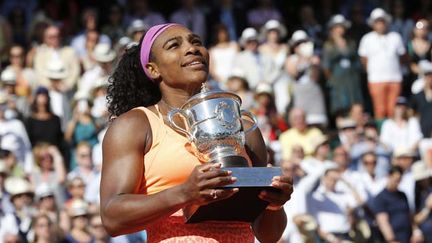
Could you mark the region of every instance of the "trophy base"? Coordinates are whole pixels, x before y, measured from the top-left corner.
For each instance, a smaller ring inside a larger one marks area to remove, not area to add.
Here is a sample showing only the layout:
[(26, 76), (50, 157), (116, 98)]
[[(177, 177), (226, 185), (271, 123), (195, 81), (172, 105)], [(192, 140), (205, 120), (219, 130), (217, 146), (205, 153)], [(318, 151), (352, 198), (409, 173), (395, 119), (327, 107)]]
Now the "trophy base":
[(223, 187), (224, 189), (239, 188), (239, 191), (230, 198), (212, 203), (202, 206), (192, 206), (182, 209), (186, 218), (186, 223), (196, 223), (204, 221), (230, 221), (253, 222), (267, 206), (268, 202), (262, 200), (258, 197), (259, 193), (263, 190), (279, 191), (280, 190), (271, 186), (272, 178), (281, 174), (281, 170), (280, 167), (232, 167), (230, 168), (225, 168), (232, 171), (233, 176), (237, 177), (236, 183)]
[(216, 160), (210, 161), (216, 163), (220, 163), (223, 165), (220, 167), (224, 168), (231, 167), (249, 167), (248, 161), (242, 156), (238, 156), (232, 155), (234, 156), (227, 156), (215, 159)]

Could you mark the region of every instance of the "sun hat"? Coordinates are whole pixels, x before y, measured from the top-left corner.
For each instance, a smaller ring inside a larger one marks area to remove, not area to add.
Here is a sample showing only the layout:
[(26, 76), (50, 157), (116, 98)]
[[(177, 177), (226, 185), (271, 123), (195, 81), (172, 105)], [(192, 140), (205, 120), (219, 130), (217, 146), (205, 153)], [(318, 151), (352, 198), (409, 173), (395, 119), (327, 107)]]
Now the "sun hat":
[(259, 83), (255, 89), (255, 94), (268, 94), (272, 95), (273, 93), (273, 89), (271, 85), (267, 83)]
[(113, 61), (116, 57), (116, 54), (114, 50), (112, 50), (110, 45), (106, 43), (100, 43), (96, 45), (92, 53), (93, 58), (98, 62), (105, 63)]
[(337, 14), (332, 16), (327, 24), (327, 26), (329, 29), (337, 25), (340, 25), (348, 29), (351, 27), (351, 22), (345, 18), (342, 14)]
[(70, 217), (85, 216), (89, 214), (88, 210), (89, 208), (89, 206), (87, 202), (83, 200), (79, 199), (74, 199), (69, 206), (68, 211), (68, 213)]
[(132, 21), (128, 27), (127, 30), (127, 34), (130, 36), (135, 33), (138, 32), (144, 32), (148, 30), (149, 28), (149, 26), (143, 21), (139, 19), (135, 19), (137, 20)]
[(409, 157), (415, 157), (416, 155), (413, 150), (409, 149), (411, 148), (403, 147), (399, 147), (394, 150), (393, 155), (394, 158)]
[(370, 26), (372, 26), (375, 21), (379, 19), (382, 19), (387, 22), (388, 25), (392, 20), (392, 17), (384, 10), (380, 8), (376, 8), (371, 12), (370, 16), (367, 21)]
[(7, 68), (2, 71), (0, 78), (2, 84), (13, 85), (17, 84), (16, 83), (16, 75), (15, 71), (11, 68)]
[(267, 21), (263, 27), (262, 27), (260, 32), (262, 38), (265, 38), (265, 35), (271, 30), (277, 30), (279, 33), (280, 39), (281, 39), (285, 38), (287, 34), (287, 30), (285, 26), (277, 20), (273, 19), (272, 19), (268, 21)]
[(45, 76), (50, 79), (59, 80), (65, 79), (67, 76), (67, 72), (66, 68), (61, 60), (56, 60), (52, 59), (46, 64), (45, 71)]
[(51, 185), (47, 183), (42, 183), (36, 187), (35, 192), (36, 200), (38, 201), (43, 198), (46, 197), (50, 196), (54, 196), (55, 194), (53, 189)]
[(307, 33), (303, 30), (296, 30), (292, 35), (290, 40), (289, 41), (289, 45), (291, 46), (295, 46), (302, 42), (306, 42), (310, 40), (310, 39)]
[(427, 168), (426, 164), (422, 161), (418, 161), (412, 165), (411, 169), (413, 176), (414, 180), (417, 181), (423, 180), (431, 177), (432, 176), (431, 171), (431, 170)]
[(27, 194), (34, 195), (31, 184), (28, 181), (21, 177), (11, 176), (12, 177), (8, 177), (5, 181), (5, 188), (8, 193), (13, 197), (17, 195), (23, 194)]
[(249, 27), (245, 29), (244, 29), (239, 40), (240, 45), (243, 46), (249, 41), (258, 41), (259, 37), (258, 33), (254, 28), (250, 27)]

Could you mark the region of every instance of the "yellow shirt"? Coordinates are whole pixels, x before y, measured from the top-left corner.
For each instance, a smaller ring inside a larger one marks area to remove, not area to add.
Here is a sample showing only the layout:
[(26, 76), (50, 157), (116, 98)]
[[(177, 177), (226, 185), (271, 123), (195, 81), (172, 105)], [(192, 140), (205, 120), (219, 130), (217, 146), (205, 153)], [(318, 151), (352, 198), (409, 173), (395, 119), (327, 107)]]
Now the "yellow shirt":
[(287, 161), (291, 157), (292, 149), (295, 145), (300, 145), (303, 149), (306, 156), (311, 155), (315, 148), (315, 140), (323, 136), (322, 132), (316, 128), (308, 128), (305, 132), (301, 133), (295, 128), (291, 128), (280, 135), (279, 140), (282, 147), (282, 158)]

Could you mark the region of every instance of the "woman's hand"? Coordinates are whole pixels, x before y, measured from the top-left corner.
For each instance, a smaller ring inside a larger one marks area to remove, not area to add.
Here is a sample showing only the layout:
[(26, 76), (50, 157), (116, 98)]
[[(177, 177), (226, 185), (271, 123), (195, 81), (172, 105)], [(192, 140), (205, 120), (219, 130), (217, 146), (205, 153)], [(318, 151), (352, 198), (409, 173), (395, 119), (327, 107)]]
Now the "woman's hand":
[(188, 179), (185, 183), (181, 185), (182, 189), (181, 191), (183, 195), (180, 195), (186, 197), (186, 201), (196, 205), (205, 205), (209, 203), (225, 199), (230, 197), (237, 192), (238, 192), (238, 188), (228, 189), (214, 189), (234, 183), (237, 179), (231, 175), (231, 171), (221, 170), (221, 163), (206, 163), (201, 165), (195, 167)]
[(293, 191), (293, 187), (292, 178), (288, 176), (280, 175), (282, 176), (277, 176), (273, 177), (271, 185), (275, 188), (277, 188), (281, 190), (280, 192), (274, 192), (266, 190), (262, 191), (259, 195), (259, 198), (265, 201), (269, 202), (269, 204), (267, 208), (269, 210), (277, 210), (281, 209), (284, 204), (291, 198), (291, 195)]

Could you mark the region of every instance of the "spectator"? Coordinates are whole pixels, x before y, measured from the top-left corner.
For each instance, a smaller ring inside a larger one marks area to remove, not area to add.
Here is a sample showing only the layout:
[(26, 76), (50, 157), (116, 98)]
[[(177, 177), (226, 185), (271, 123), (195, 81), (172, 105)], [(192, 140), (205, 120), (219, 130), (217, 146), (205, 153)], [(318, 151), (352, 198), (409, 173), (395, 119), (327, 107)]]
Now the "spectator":
[(99, 214), (93, 214), (95, 215), (91, 215), (90, 218), (89, 222), (90, 230), (89, 230), (95, 243), (104, 242), (111, 242), (110, 239), (110, 237), (103, 226), (101, 218)]
[(429, 32), (430, 34), (429, 27), (429, 22), (425, 19), (419, 19), (412, 30), (412, 36), (409, 41), (407, 47), (407, 51), (410, 58), (411, 63), (410, 64), (410, 68), (411, 72), (415, 75), (421, 75), (421, 70), (419, 65), (420, 61), (425, 60), (430, 61), (432, 56), (432, 46), (428, 38)]
[(16, 82), (15, 91), (16, 95), (24, 97), (29, 97), (32, 91), (36, 86), (36, 75), (35, 71), (31, 68), (25, 66), (25, 51), (23, 47), (19, 45), (13, 45), (9, 52), (9, 60), (10, 64), (6, 69), (12, 69), (15, 73), (16, 78)]
[(368, 152), (363, 155), (361, 160), (362, 166), (365, 170), (358, 172), (361, 174), (360, 178), (361, 178), (360, 182), (365, 190), (367, 195), (367, 199), (369, 203), (384, 189), (387, 183), (387, 177), (383, 176), (381, 177), (377, 176), (376, 172), (377, 158), (376, 154), (373, 152)]
[(85, 185), (89, 185), (94, 179), (97, 179), (97, 176), (98, 172), (94, 169), (94, 165), (92, 159), (92, 153), (91, 155), (92, 150), (90, 144), (86, 142), (82, 142), (77, 145), (76, 149), (76, 153), (77, 167), (72, 170), (66, 177), (70, 180), (76, 177), (79, 177), (83, 179)]
[(291, 128), (284, 132), (279, 136), (279, 140), (281, 144), (282, 150), (282, 159), (286, 160), (290, 159), (292, 150), (294, 146), (299, 145), (303, 148), (305, 155), (308, 156), (312, 155), (315, 148), (312, 144), (316, 139), (322, 136), (322, 132), (316, 128), (309, 128), (306, 123), (306, 116), (304, 111), (298, 108), (295, 108), (290, 111), (289, 117), (289, 121)]
[(77, 177), (70, 178), (68, 177), (66, 185), (68, 194), (70, 197), (65, 203), (64, 208), (67, 212), (69, 209), (72, 205), (74, 201), (79, 200), (84, 200), (84, 197), (86, 186), (82, 177), (76, 176)]
[(59, 206), (63, 204), (65, 200), (65, 192), (63, 186), (66, 180), (66, 171), (64, 163), (63, 158), (58, 150), (55, 146), (44, 143), (40, 143), (35, 146), (33, 150), (37, 168), (29, 174), (29, 178), (32, 183), (36, 188), (43, 183), (48, 184), (55, 195), (57, 205)]
[(319, 84), (320, 70), (319, 66), (320, 62), (319, 57), (313, 54), (314, 45), (309, 38), (305, 31), (301, 30), (298, 30), (293, 33), (289, 43), (294, 52), (287, 58), (285, 65), (285, 69), (294, 81), (292, 89), (293, 97), (293, 106), (302, 109), (306, 112), (306, 119), (309, 124), (325, 125), (327, 122), (326, 111), (325, 107), (324, 96)]
[(112, 42), (113, 43), (117, 43), (118, 40), (126, 34), (123, 25), (123, 20), (124, 14), (123, 9), (120, 5), (113, 3), (109, 8), (108, 19), (108, 23), (105, 24), (102, 28), (102, 34), (103, 34), (109, 37)]
[(100, 33), (96, 30), (90, 30), (85, 33), (85, 53), (80, 58), (81, 65), (84, 72), (92, 68), (96, 65), (96, 61), (94, 59), (92, 55), (93, 50), (94, 51), (95, 47), (99, 42), (100, 37)]
[(265, 83), (272, 84), (275, 80), (278, 77), (279, 73), (271, 59), (271, 58), (258, 52), (259, 43), (258, 38), (258, 34), (256, 30), (252, 28), (246, 28), (242, 33), (240, 40), (240, 45), (245, 49), (237, 54), (234, 60), (232, 70), (240, 70), (245, 73), (245, 77), (248, 82), (250, 88), (253, 90), (261, 83)]
[(241, 99), (242, 101), (241, 108), (246, 110), (250, 110), (253, 107), (254, 103), (254, 97), (253, 92), (249, 90), (249, 86), (244, 74), (241, 70), (233, 70), (231, 75), (228, 79), (227, 82), (226, 87), (228, 91), (236, 93)]
[(283, 69), (289, 50), (287, 44), (280, 42), (287, 36), (287, 31), (285, 26), (276, 20), (273, 19), (266, 22), (264, 26), (261, 29), (261, 38), (263, 42), (259, 47), (259, 52), (272, 58), (273, 62), (278, 70)]
[[(4, 159), (0, 157), (0, 224), (1, 222), (1, 218), (5, 215), (3, 214), (12, 213), (13, 211), (13, 205), (12, 205), (10, 200), (10, 196), (8, 193), (5, 188), (5, 181), (9, 175), (9, 171), (5, 163)], [(0, 152), (1, 153), (3, 153), (3, 151)], [(1, 238), (1, 233), (0, 236)]]
[(330, 167), (338, 167), (334, 162), (329, 160), (331, 150), (329, 144), (328, 140), (326, 136), (322, 135), (323, 136), (315, 138), (312, 144), (314, 145), (314, 151), (311, 157), (308, 157), (301, 161), (300, 166), (305, 173), (306, 173), (308, 177), (313, 177), (316, 179), (320, 178), (324, 174), (326, 169)]
[(132, 1), (128, 1), (129, 5), (129, 10), (130, 14), (126, 17), (126, 23), (130, 24), (133, 20), (138, 19), (143, 20), (146, 25), (151, 26), (162, 24), (166, 22), (165, 18), (159, 13), (152, 10), (149, 6), (149, 1), (147, 0), (130, 0)]
[(349, 220), (350, 209), (356, 207), (357, 203), (351, 193), (343, 192), (337, 190), (336, 185), (340, 179), (340, 173), (333, 167), (326, 169), (319, 186), (309, 197), (310, 201), (308, 201), (308, 210), (317, 220), (320, 238), (329, 242), (339, 242), (343, 240), (352, 240), (349, 234), (350, 230), (351, 230)]
[(170, 18), (170, 21), (174, 23), (178, 23), (185, 26), (189, 29), (194, 33), (201, 37), (202, 40), (206, 40), (206, 34), (207, 34), (205, 17), (202, 11), (197, 7), (196, 0), (181, 0), (182, 7), (173, 13)]
[(71, 221), (71, 227), (70, 231), (66, 234), (66, 242), (91, 242), (92, 238), (90, 234), (88, 229), (89, 223), (89, 218), (88, 205), (85, 201), (81, 200), (74, 200), (71, 205), (68, 211)]
[(116, 54), (114, 50), (107, 44), (97, 44), (94, 49), (92, 53), (92, 58), (96, 61), (96, 65), (92, 68), (86, 71), (82, 76), (78, 83), (78, 89), (77, 93), (79, 93), (85, 96), (90, 97), (91, 95), (91, 91), (95, 88), (96, 82), (102, 79), (108, 79), (108, 76), (112, 73), (114, 60), (116, 58)]
[(30, 58), (38, 78), (38, 85), (50, 86), (49, 78), (45, 74), (45, 70), (49, 69), (48, 64), (53, 61), (54, 62), (59, 62), (63, 63), (65, 71), (68, 74), (63, 77), (64, 81), (63, 87), (61, 88), (61, 92), (72, 91), (78, 79), (80, 71), (79, 61), (78, 57), (75, 52), (71, 47), (67, 46), (61, 46), (60, 37), (60, 29), (53, 24), (45, 29), (43, 37), (43, 43), (35, 48), (34, 55), (34, 59)]
[(133, 21), (132, 21), (128, 27), (127, 30), (127, 36), (132, 40), (130, 41), (136, 42), (137, 42), (137, 44), (144, 34), (149, 28), (141, 19), (137, 19)]
[(82, 13), (82, 24), (84, 29), (80, 31), (80, 33), (73, 38), (71, 42), (71, 46), (76, 52), (79, 58), (81, 59), (89, 54), (86, 48), (86, 37), (88, 37), (87, 32), (91, 31), (99, 34), (99, 39), (98, 37), (99, 43), (105, 43), (111, 45), (111, 41), (108, 36), (99, 33), (99, 16), (97, 10), (90, 8), (86, 8)]
[(27, 97), (19, 96), (16, 93), (17, 81), (17, 77), (15, 71), (11, 68), (5, 68), (1, 74), (0, 78), (2, 87), (4, 91), (8, 97), (7, 105), (7, 109), (5, 113), (7, 118), (11, 119), (13, 118), (22, 120), (24, 116), (28, 115), (29, 111), (28, 100), (27, 102)]
[(398, 187), (402, 177), (403, 171), (399, 166), (392, 166), (389, 172), (388, 181), (385, 189), (377, 195), (373, 202), (372, 206), (375, 213), (377, 222), (385, 241), (388, 242), (396, 242), (409, 243), (412, 235), (412, 224), (409, 207), (406, 195), (402, 192), (398, 190)]
[(213, 45), (209, 50), (210, 60), (210, 74), (212, 79), (216, 81), (221, 88), (226, 88), (226, 83), (229, 76), (232, 72), (232, 67), (234, 64), (234, 60), (236, 56), (239, 51), (239, 47), (236, 42), (230, 39), (229, 35), (228, 30), (225, 25), (218, 25), (214, 27), (215, 31), (215, 39)]
[(424, 242), (432, 242), (432, 182), (431, 184), (432, 174), (428, 170), (424, 163), (414, 163), (412, 167), (413, 176), (416, 182), (416, 213), (414, 219), (415, 222), (418, 226), (421, 231), (424, 238)]
[(35, 92), (33, 100), (31, 104), (31, 116), (28, 117), (26, 121), (26, 129), (29, 136), (30, 141), (33, 146), (41, 142), (45, 142), (56, 146), (58, 150), (63, 150), (63, 135), (61, 121), (59, 117), (52, 112), (51, 106), (51, 102), (49, 92), (45, 87), (38, 87)]
[(259, 0), (258, 2), (258, 6), (255, 8), (250, 10), (247, 14), (247, 19), (248, 25), (255, 28), (255, 29), (259, 29), (268, 21), (272, 19), (280, 21), (282, 21), (282, 16), (280, 12), (273, 4), (273, 0)]
[(374, 115), (376, 119), (382, 119), (392, 116), (394, 111), (394, 105), (401, 91), (402, 74), (400, 61), (401, 57), (406, 56), (405, 48), (400, 35), (394, 32), (388, 32), (388, 27), (391, 22), (391, 16), (387, 14), (384, 10), (377, 8), (372, 11), (368, 20), (369, 25), (374, 29), (361, 39), (358, 52), (361, 58), (362, 63), (367, 71), (368, 77), (369, 92), (372, 98), (374, 110)]
[(361, 91), (360, 76), (360, 64), (356, 52), (356, 46), (355, 42), (347, 37), (346, 32), (351, 27), (351, 22), (347, 20), (341, 15), (334, 15), (330, 20), (328, 24), (329, 36), (324, 45), (323, 52), (323, 63), (322, 63), (327, 80), (327, 86), (329, 87), (330, 101), (330, 111), (333, 116), (349, 109), (354, 103), (362, 103), (363, 99)]
[(413, 161), (414, 163), (415, 153), (409, 148), (401, 147), (394, 150), (393, 156), (393, 165), (396, 165), (402, 168), (403, 172), (401, 180), (399, 184), (398, 189), (406, 195), (409, 205), (411, 212), (414, 213), (415, 211), (415, 181), (413, 176), (412, 167)]
[(60, 233), (48, 215), (41, 213), (43, 214), (39, 214), (33, 218), (32, 223), (32, 229), (34, 233), (34, 238), (32, 242), (37, 243), (56, 242), (60, 242), (61, 240)]
[(30, 230), (32, 216), (31, 204), (33, 199), (34, 193), (29, 182), (23, 178), (19, 177), (9, 177), (5, 182), (6, 191), (7, 190), (11, 197), (11, 201), (14, 207), (14, 212), (6, 215), (2, 220), (1, 225), (6, 228), (5, 231), (13, 232), (17, 232), (19, 234), (20, 242), (27, 242), (27, 237)]
[(416, 112), (419, 117), (421, 130), (425, 138), (430, 138), (432, 135), (432, 72), (427, 72), (424, 76), (424, 87), (422, 91), (412, 97), (412, 102), (413, 108)]
[(408, 110), (408, 100), (404, 97), (398, 97), (395, 107), (394, 115), (389, 119), (385, 120), (382, 126), (381, 130), (380, 141), (391, 150), (398, 148), (408, 148), (414, 151), (417, 149), (419, 141), (421, 140), (423, 136), (421, 131), (419, 122), (416, 117), (409, 117)]

